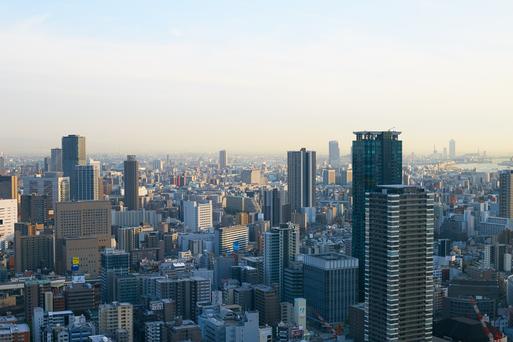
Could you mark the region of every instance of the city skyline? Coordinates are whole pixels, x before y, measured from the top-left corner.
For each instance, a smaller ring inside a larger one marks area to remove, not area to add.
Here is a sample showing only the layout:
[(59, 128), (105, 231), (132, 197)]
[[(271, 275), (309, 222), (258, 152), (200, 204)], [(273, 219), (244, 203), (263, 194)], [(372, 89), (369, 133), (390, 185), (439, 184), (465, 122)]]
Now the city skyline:
[[(0, 61), (0, 76), (4, 81), (0, 93), (0, 110), (6, 118), (12, 118), (9, 129), (0, 138), (3, 153), (40, 152), (59, 145), (54, 138), (71, 132), (89, 137), (91, 152), (106, 151), (120, 153), (213, 152), (222, 148), (235, 152), (280, 152), (303, 146), (321, 152), (327, 150), (326, 140), (339, 139), (342, 153), (348, 153), (353, 131), (364, 129), (385, 130), (394, 127), (403, 132), (407, 153), (430, 153), (434, 143), (441, 152), (451, 138), (456, 140), (461, 153), (487, 150), (489, 154), (507, 155), (513, 152), (508, 145), (509, 121), (513, 108), (508, 89), (513, 67), (509, 62), (513, 51), (510, 41), (513, 25), (509, 19), (513, 4), (505, 2), (485, 5), (458, 1), (449, 3), (400, 1), (384, 4), (359, 3), (350, 5), (331, 1), (313, 6), (305, 2), (242, 4), (230, 2), (191, 4), (170, 4), (164, 1), (153, 7), (130, 3), (28, 2), (0, 4), (0, 37), (4, 46)], [(105, 132), (119, 125), (124, 134), (141, 138), (120, 141)], [(248, 140), (249, 127), (258, 127), (266, 136), (256, 144)], [(20, 130), (26, 135), (15, 144), (9, 143)], [(285, 129), (296, 134), (280, 134)]]

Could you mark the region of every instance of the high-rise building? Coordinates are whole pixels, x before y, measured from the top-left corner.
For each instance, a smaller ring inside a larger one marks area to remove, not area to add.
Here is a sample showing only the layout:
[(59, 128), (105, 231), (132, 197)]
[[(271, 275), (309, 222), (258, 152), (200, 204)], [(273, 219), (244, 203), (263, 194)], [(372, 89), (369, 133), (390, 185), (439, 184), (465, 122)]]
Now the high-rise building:
[(235, 225), (237, 226), (222, 227), (215, 229), (215, 251), (217, 255), (224, 254), (228, 255), (232, 253), (243, 253), (247, 250), (249, 235), (249, 231), (248, 226), (244, 225)]
[(288, 187), (289, 200), (291, 212), (299, 211), (302, 208), (310, 208), (315, 207), (316, 203), (315, 193), (316, 185), (316, 151), (307, 151), (304, 147), (299, 151), (288, 151), (287, 155), (288, 175), (287, 181)]
[(281, 190), (276, 188), (269, 190), (265, 190), (263, 194), (263, 207), (264, 219), (270, 222), (271, 226), (277, 227), (279, 225), (290, 221), (290, 206), (288, 203), (288, 194), (286, 190)]
[(17, 193), (18, 195), (17, 189), (18, 185), (17, 184), (17, 176), (0, 176), (0, 199), (16, 199), (18, 198)]
[(100, 277), (102, 286), (101, 285), (102, 293), (102, 303), (110, 303), (116, 299), (116, 290), (118, 290), (115, 285), (116, 276), (128, 275), (130, 268), (130, 254), (124, 251), (107, 248), (101, 252), (101, 273)]
[(367, 228), (366, 241), (366, 308), (365, 329), (366, 341), (432, 341), (433, 305), (433, 195), (418, 187), (399, 185), (383, 185), (368, 194), (366, 202), (366, 224)]
[(26, 222), (38, 224), (47, 224), (49, 217), (48, 209), (49, 211), (49, 204), (48, 197), (45, 195), (27, 194), (29, 195), (22, 195), (20, 209), (21, 207), (21, 213), (20, 217), (22, 222)]
[(186, 228), (191, 231), (201, 231), (213, 227), (212, 205), (212, 201), (183, 201), (183, 206), (184, 224)]
[(336, 183), (336, 170), (334, 169), (328, 168), (322, 170), (322, 176), (324, 185), (331, 185)]
[(198, 312), (199, 304), (209, 304), (211, 301), (211, 279), (195, 276), (193, 277), (188, 277), (175, 279), (173, 278), (156, 279), (156, 297), (159, 299), (171, 299), (175, 301), (176, 305), (176, 314), (180, 316), (184, 319), (195, 319)]
[(114, 302), (110, 304), (103, 304), (99, 306), (98, 315), (98, 324), (100, 333), (112, 338), (117, 341), (122, 341), (133, 342), (133, 308), (132, 304)]
[(111, 205), (109, 201), (82, 201), (78, 202), (63, 202), (57, 203), (55, 212), (56, 262), (56, 268), (58, 273), (63, 274), (71, 269), (73, 258), (77, 258), (80, 263), (80, 269), (85, 273), (97, 275), (100, 270), (100, 249), (111, 246)]
[(16, 199), (0, 199), (0, 249), (3, 249), (8, 241), (12, 241), (14, 237), (14, 226), (17, 221), (18, 213), (18, 205)]
[(139, 210), (139, 196), (138, 192), (139, 186), (139, 165), (135, 155), (128, 155), (126, 161), (124, 161), (124, 198), (126, 207), (130, 210)]
[(254, 294), (255, 308), (258, 312), (259, 316), (259, 323), (262, 325), (269, 324), (267, 325), (275, 326), (279, 323), (280, 319), (280, 310), (279, 297), (277, 292), (275, 288), (263, 284), (254, 285)]
[(402, 143), (399, 139), (400, 132), (392, 131), (362, 131), (355, 132), (356, 138), (353, 142), (352, 149), (352, 191), (353, 199), (352, 222), (352, 256), (358, 258), (359, 262), (359, 300), (361, 303), (364, 299), (365, 260), (365, 196), (366, 192), (373, 191), (378, 185), (387, 184), (402, 184)]
[(220, 151), (219, 152), (219, 167), (220, 169), (224, 169), (227, 167), (228, 163), (228, 159), (226, 150), (222, 150)]
[(280, 296), (282, 295), (283, 291), (284, 280), (283, 280), (285, 269), (289, 267), (299, 253), (300, 241), (299, 226), (290, 223), (280, 225), (280, 227), (274, 227), (269, 231), (264, 233), (264, 281), (266, 285), (278, 287)]
[(513, 218), (513, 170), (505, 170), (500, 172), (500, 177), (499, 181), (500, 185), (499, 192), (499, 216), (506, 218)]
[(90, 160), (87, 165), (76, 165), (71, 178), (71, 199), (75, 201), (83, 201), (98, 200), (101, 198), (100, 187), (100, 162)]
[(451, 159), (455, 159), (456, 157), (456, 143), (454, 139), (451, 139), (449, 142), (449, 158)]
[(327, 253), (329, 254), (307, 255), (304, 256), (304, 264), (303, 268), (304, 280), (304, 297), (306, 301), (310, 318), (319, 323), (319, 314), (325, 321), (334, 325), (345, 321), (348, 317), (348, 311), (350, 306), (358, 302), (358, 259), (338, 253)]
[(46, 172), (43, 177), (33, 176), (35, 177), (23, 177), (23, 193), (28, 194), (45, 195), (48, 199), (48, 209), (55, 209), (55, 204), (58, 202), (70, 201), (70, 182), (69, 177), (62, 177), (60, 172)]
[(333, 167), (339, 167), (340, 165), (340, 155), (339, 142), (335, 140), (331, 140), (333, 141), (329, 141), (329, 164)]
[(27, 234), (20, 229), (16, 228), (15, 235), (15, 264), (16, 272), (22, 273), (27, 270), (34, 270), (50, 271), (54, 269), (54, 239), (52, 234), (43, 233), (37, 234)]
[(56, 172), (62, 172), (63, 170), (62, 148), (52, 148), (51, 151), (50, 164), (49, 171)]
[(76, 135), (69, 135), (62, 138), (62, 169), (64, 176), (71, 177), (76, 165), (86, 165), (86, 154), (85, 137), (80, 136)]

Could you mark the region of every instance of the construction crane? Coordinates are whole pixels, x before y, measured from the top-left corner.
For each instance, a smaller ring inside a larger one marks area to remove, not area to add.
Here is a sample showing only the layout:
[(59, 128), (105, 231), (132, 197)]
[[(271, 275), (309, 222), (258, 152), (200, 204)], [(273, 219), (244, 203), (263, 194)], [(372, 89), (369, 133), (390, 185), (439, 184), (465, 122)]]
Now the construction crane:
[(498, 331), (494, 331), (494, 333), (491, 332), (486, 322), (484, 317), (481, 313), (476, 300), (473, 296), (470, 296), (469, 302), (472, 305), (477, 317), (478, 321), (481, 323), (482, 329), (484, 333), (488, 338), (490, 342), (500, 341), (503, 337), (502, 333)]

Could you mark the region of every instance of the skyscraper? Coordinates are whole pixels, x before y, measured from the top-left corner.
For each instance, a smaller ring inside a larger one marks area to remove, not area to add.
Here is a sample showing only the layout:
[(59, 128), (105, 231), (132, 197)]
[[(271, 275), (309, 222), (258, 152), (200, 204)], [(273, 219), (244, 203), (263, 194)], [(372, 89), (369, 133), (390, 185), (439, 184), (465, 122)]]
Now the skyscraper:
[(289, 200), (291, 212), (299, 211), (302, 208), (310, 208), (315, 207), (316, 165), (316, 151), (307, 151), (304, 147), (299, 151), (288, 151), (287, 155), (288, 177), (288, 188)]
[(0, 176), (0, 199), (17, 199), (17, 176)]
[(249, 228), (245, 225), (235, 225), (237, 226), (222, 227), (215, 229), (215, 244), (214, 248), (217, 255), (224, 254), (228, 255), (234, 252), (236, 253), (239, 252), (244, 253), (247, 248), (249, 236)]
[(500, 172), (500, 176), (499, 201), (499, 216), (506, 218), (513, 218), (513, 170), (505, 170)]
[(290, 220), (290, 209), (288, 203), (288, 196), (287, 191), (276, 188), (269, 190), (265, 190), (263, 196), (263, 207), (264, 219), (270, 221), (272, 227), (278, 227), (281, 223), (285, 223)]
[(139, 165), (135, 155), (128, 155), (126, 161), (124, 161), (124, 194), (125, 204), (129, 210), (138, 210), (139, 208), (138, 192), (139, 186), (138, 182), (139, 178)]
[(432, 341), (433, 305), (433, 227), (434, 223), (433, 204), (433, 195), (418, 187), (399, 185), (383, 185), (368, 194), (366, 202), (366, 224), (367, 228), (366, 243), (366, 289), (365, 293), (367, 308), (365, 320), (365, 329), (366, 341)]
[(71, 177), (76, 165), (86, 165), (86, 154), (85, 137), (80, 136), (76, 135), (69, 135), (62, 138), (62, 167), (64, 176)]
[(299, 226), (290, 223), (288, 224), (283, 224), (278, 227), (274, 227), (269, 231), (264, 233), (264, 281), (266, 285), (273, 286), (278, 286), (279, 290), (280, 296), (284, 293), (282, 288), (284, 283), (283, 279), (284, 271), (295, 259), (299, 253), (300, 241)]
[(118, 250), (107, 248), (101, 252), (101, 274), (100, 274), (102, 294), (102, 303), (109, 303), (115, 300), (116, 296), (116, 286), (114, 285), (115, 277), (128, 274), (130, 269), (130, 254), (122, 250)]
[(360, 301), (364, 301), (365, 257), (365, 193), (374, 190), (378, 185), (387, 184), (402, 184), (402, 143), (399, 139), (400, 132), (392, 131), (362, 131), (354, 133), (357, 139), (353, 141), (352, 150), (352, 173), (353, 181), (352, 185), (353, 199), (352, 224), (352, 255), (359, 259), (359, 297)]
[(336, 167), (340, 166), (340, 155), (339, 142), (335, 140), (331, 140), (333, 141), (329, 141), (329, 163), (332, 167)]
[(221, 169), (225, 169), (227, 166), (228, 165), (227, 154), (226, 150), (222, 150), (220, 151), (219, 152), (219, 168)]
[(451, 139), (449, 142), (449, 158), (451, 159), (455, 159), (456, 155), (456, 143), (454, 139)]
[(87, 165), (75, 165), (75, 167), (71, 179), (71, 191), (70, 195), (72, 200), (80, 201), (99, 200), (100, 198), (100, 162), (90, 160)]
[(62, 149), (58, 148), (52, 148), (51, 151), (50, 167), (50, 171), (57, 172), (62, 172), (63, 170)]
[(304, 255), (304, 266), (303, 270), (304, 278), (304, 297), (310, 310), (308, 310), (311, 319), (317, 322), (319, 313), (327, 323), (337, 324), (342, 322), (348, 318), (348, 311), (350, 306), (358, 302), (358, 259), (338, 253), (326, 253), (328, 254), (308, 255)]

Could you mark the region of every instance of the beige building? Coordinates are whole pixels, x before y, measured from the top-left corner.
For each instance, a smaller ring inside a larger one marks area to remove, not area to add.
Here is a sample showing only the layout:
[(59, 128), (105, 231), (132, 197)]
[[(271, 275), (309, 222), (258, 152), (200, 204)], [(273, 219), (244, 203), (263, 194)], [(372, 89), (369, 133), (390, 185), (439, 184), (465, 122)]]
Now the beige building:
[(103, 304), (99, 306), (98, 318), (99, 326), (99, 332), (118, 341), (127, 342), (133, 342), (133, 308), (132, 304), (114, 302), (110, 304)]
[(0, 245), (8, 241), (12, 241), (14, 237), (14, 226), (17, 221), (18, 212), (17, 209), (18, 205), (16, 199), (0, 199)]
[(72, 262), (74, 257), (78, 258), (80, 271), (90, 275), (95, 276), (99, 274), (100, 264), (100, 254), (101, 250), (111, 246), (111, 206), (109, 201), (81, 201), (77, 202), (62, 202), (56, 204), (55, 221), (56, 243), (56, 270), (59, 274), (63, 274), (71, 270)]

